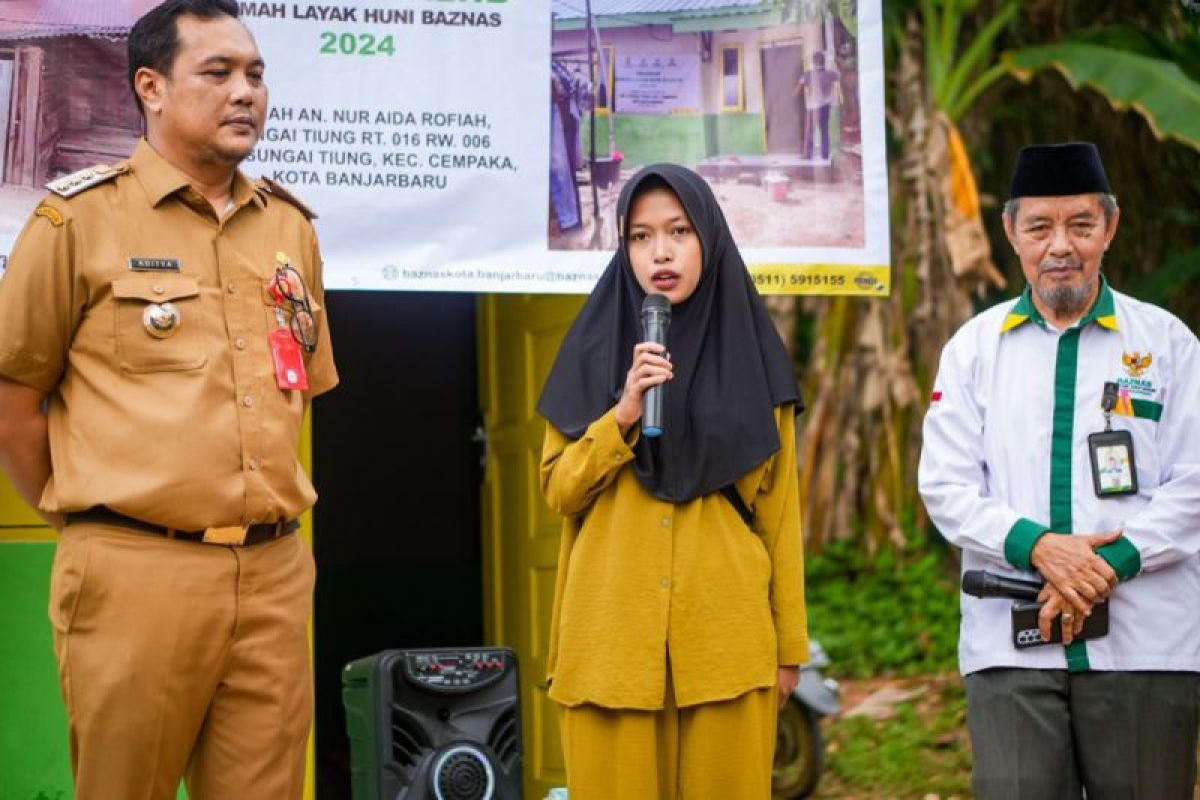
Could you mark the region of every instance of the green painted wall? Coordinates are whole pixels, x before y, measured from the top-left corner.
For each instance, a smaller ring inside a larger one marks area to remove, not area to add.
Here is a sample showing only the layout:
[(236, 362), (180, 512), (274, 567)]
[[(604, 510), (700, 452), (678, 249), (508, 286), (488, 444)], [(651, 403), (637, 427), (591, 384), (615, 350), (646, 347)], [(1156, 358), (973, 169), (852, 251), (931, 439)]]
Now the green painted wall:
[[(49, 578), (56, 544), (46, 541), (11, 541), (21, 537), (21, 529), (0, 527), (0, 532), (8, 541), (0, 540), (0, 800), (70, 800), (74, 796), (69, 757), (66, 715), (59, 689), (50, 622), (48, 618)], [(49, 529), (28, 529), (30, 539), (43, 538)], [(181, 786), (177, 800), (186, 800), (186, 793)], [(0, 515), (9, 517), (8, 509), (0, 508)]]
[(706, 120), (710, 129), (710, 140), (709, 155), (748, 155), (765, 153), (764, 126), (762, 114), (739, 113), (731, 114), (707, 115)]
[[(706, 158), (719, 155), (764, 154), (763, 123), (761, 114), (739, 113), (734, 114), (678, 115), (616, 115), (614, 121), (615, 148), (624, 155), (624, 168), (630, 168), (663, 161), (671, 161), (692, 165)], [(597, 116), (596, 155), (608, 155), (608, 119), (602, 116)], [(584, 152), (589, 150), (589, 120), (585, 117), (581, 126)]]
[(0, 798), (7, 800), (69, 800), (73, 795), (68, 752), (66, 718), (59, 690), (49, 621), (47, 615), (50, 569), (55, 545), (49, 542), (0, 542)]

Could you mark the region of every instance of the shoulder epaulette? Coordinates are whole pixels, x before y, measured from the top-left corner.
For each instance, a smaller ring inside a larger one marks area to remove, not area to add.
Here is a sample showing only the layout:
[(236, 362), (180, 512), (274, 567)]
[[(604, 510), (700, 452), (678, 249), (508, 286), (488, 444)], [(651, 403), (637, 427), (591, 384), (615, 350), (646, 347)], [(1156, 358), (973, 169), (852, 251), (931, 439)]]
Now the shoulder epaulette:
[(271, 194), (290, 203), (296, 207), (310, 220), (317, 218), (317, 214), (288, 190), (278, 183), (264, 176), (259, 178), (259, 186)]
[(70, 198), (86, 190), (112, 179), (127, 171), (129, 167), (127, 163), (123, 162), (115, 165), (99, 164), (56, 179), (47, 183), (46, 188), (58, 196), (65, 198)]

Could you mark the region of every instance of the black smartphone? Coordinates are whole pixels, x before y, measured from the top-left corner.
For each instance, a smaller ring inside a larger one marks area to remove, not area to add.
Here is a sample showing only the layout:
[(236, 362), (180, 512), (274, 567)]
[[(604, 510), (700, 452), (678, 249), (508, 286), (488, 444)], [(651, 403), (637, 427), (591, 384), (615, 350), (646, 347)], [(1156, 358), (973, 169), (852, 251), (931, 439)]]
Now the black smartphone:
[[(1016, 649), (1024, 649), (1050, 643), (1062, 643), (1061, 617), (1057, 617), (1052, 621), (1051, 636), (1049, 642), (1042, 639), (1038, 624), (1038, 615), (1043, 604), (1035, 601), (1018, 601), (1013, 603), (1011, 611), (1013, 642)], [(1085, 621), (1081, 633), (1075, 637), (1074, 641), (1093, 639), (1107, 635), (1109, 627), (1109, 617), (1107, 600), (1093, 605), (1092, 614)]]

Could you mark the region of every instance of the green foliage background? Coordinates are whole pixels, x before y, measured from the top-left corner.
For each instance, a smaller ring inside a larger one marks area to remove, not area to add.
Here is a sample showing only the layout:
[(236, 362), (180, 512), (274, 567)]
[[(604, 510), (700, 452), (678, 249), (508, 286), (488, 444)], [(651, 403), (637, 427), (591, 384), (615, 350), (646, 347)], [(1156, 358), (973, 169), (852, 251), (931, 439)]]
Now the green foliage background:
[(862, 716), (836, 720), (826, 730), (828, 745), (825, 774), (816, 798), (886, 798), (890, 800), (904, 798), (925, 799), (932, 794), (942, 798), (970, 796), (970, 772), (971, 758), (965, 730), (965, 700), (961, 682), (952, 681), (930, 686), (929, 693), (918, 700), (899, 705), (892, 720), (878, 721)]
[(849, 539), (831, 542), (821, 554), (811, 557), (806, 566), (806, 594), (811, 634), (820, 641), (831, 659), (831, 674), (852, 677), (950, 672), (956, 670), (959, 606), (956, 560), (946, 547), (935, 541), (913, 544), (900, 551), (885, 550), (871, 558)]

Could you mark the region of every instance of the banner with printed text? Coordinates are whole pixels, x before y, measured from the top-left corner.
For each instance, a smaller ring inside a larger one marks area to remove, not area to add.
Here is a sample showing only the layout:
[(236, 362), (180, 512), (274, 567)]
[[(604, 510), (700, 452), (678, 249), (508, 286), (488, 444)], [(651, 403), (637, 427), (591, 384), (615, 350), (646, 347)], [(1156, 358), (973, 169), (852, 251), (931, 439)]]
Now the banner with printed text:
[[(670, 160), (691, 167), (710, 181), (756, 282), (764, 293), (887, 295), (890, 287), (884, 123), (881, 0), (832, 0), (816, 4), (784, 0), (591, 0), (496, 0), (240, 1), (241, 18), (255, 36), (266, 63), (271, 106), (264, 136), (242, 170), (283, 183), (317, 213), (328, 289), (581, 293), (589, 291), (618, 244), (615, 204), (621, 188), (643, 165)], [(0, 260), (6, 256), (50, 179), (127, 157), (143, 128), (126, 83), (125, 49), (130, 26), (155, 0), (100, 3), (12, 0), (0, 15), (0, 124), (7, 133), (0, 159)]]

